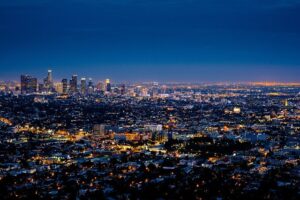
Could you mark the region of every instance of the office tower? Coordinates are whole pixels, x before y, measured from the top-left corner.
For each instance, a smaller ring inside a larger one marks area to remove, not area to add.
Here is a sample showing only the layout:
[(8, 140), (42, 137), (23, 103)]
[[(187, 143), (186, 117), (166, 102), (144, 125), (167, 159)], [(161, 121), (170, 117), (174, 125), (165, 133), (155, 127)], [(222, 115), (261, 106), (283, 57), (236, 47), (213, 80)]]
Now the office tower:
[(88, 94), (92, 94), (94, 91), (94, 86), (92, 80), (92, 78), (89, 78), (88, 85)]
[(112, 90), (112, 92), (116, 94), (120, 94), (120, 89), (118, 87), (114, 87)]
[(62, 80), (63, 94), (67, 94), (68, 92), (68, 80), (66, 79), (62, 79)]
[(47, 79), (49, 85), (52, 86), (53, 86), (53, 81), (52, 74), (52, 70), (48, 70)]
[(44, 88), (46, 88), (48, 84), (48, 80), (47, 77), (43, 79)]
[(81, 78), (81, 94), (85, 95), (86, 94), (87, 88), (86, 78)]
[(88, 82), (88, 86), (91, 87), (93, 86), (92, 78), (89, 78)]
[(158, 96), (159, 92), (159, 88), (158, 87), (154, 87), (152, 88), (150, 93), (151, 97), (155, 97)]
[(166, 94), (167, 92), (167, 86), (165, 85), (164, 84), (161, 88), (161, 93)]
[(55, 90), (58, 94), (62, 94), (63, 92), (63, 83), (61, 82), (56, 83), (54, 84), (55, 88)]
[(107, 92), (111, 92), (111, 86), (110, 79), (106, 79), (105, 82), (106, 90)]
[(28, 86), (27, 87), (28, 93), (32, 93), (37, 92), (37, 78), (35, 78), (31, 77), (28, 81)]
[(142, 88), (143, 87), (139, 85), (134, 88), (134, 92), (139, 96), (141, 95)]
[(96, 90), (97, 92), (101, 92), (105, 91), (104, 87), (106, 86), (102, 83), (104, 82), (99, 81), (96, 85), (95, 88), (96, 86)]
[(105, 124), (95, 124), (93, 128), (94, 135), (103, 136), (105, 136), (106, 135), (108, 126)]
[(24, 94), (32, 93), (37, 92), (37, 78), (32, 77), (27, 75), (21, 75), (21, 93)]
[(121, 91), (120, 89), (121, 95), (124, 95), (126, 92), (125, 84), (122, 84), (121, 87)]
[(141, 91), (140, 96), (144, 97), (148, 96), (148, 89), (146, 88), (142, 88)]
[(76, 93), (77, 91), (77, 86), (78, 88), (77, 83), (77, 75), (73, 75), (71, 80), (70, 81), (70, 92), (72, 93)]
[(25, 75), (21, 75), (21, 94), (25, 94), (26, 93), (27, 83), (27, 76)]
[(53, 85), (52, 70), (48, 70), (48, 73), (46, 78), (44, 78), (44, 85), (43, 87), (46, 92), (52, 92), (53, 90), (53, 86), (55, 85)]
[(38, 85), (38, 89), (39, 93), (41, 93), (45, 91), (44, 84), (43, 83), (39, 83)]

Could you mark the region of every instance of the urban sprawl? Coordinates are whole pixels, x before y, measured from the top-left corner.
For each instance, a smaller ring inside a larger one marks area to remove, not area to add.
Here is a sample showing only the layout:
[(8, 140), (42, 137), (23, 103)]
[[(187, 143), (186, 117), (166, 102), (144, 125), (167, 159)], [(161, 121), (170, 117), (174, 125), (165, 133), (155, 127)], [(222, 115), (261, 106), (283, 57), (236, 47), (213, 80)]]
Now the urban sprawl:
[(176, 199), (300, 199), (300, 84), (290, 83), (193, 84), (175, 83), (163, 84), (155, 82), (125, 84), (112, 82), (108, 79), (95, 83), (89, 78), (79, 78), (74, 74), (69, 81), (66, 77), (59, 82), (54, 81), (51, 69), (41, 83), (33, 76), (21, 75), (20, 82), (4, 81), (0, 82), (0, 193), (1, 199)]

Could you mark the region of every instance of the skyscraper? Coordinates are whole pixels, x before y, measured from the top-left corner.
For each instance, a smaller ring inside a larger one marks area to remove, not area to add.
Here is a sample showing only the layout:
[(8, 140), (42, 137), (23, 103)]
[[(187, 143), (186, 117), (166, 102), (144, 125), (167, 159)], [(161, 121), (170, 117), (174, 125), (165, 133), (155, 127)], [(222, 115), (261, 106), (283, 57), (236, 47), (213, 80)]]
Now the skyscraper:
[(104, 87), (106, 86), (102, 83), (104, 82), (99, 81), (96, 86), (97, 92), (101, 92), (105, 91)]
[(106, 90), (107, 92), (111, 92), (111, 86), (110, 79), (106, 79), (105, 82)]
[(86, 94), (87, 88), (86, 78), (81, 78), (81, 94), (85, 95)]
[(21, 75), (21, 93), (23, 94), (27, 94), (37, 92), (37, 78), (32, 77), (28, 75)]
[(48, 70), (47, 80), (49, 85), (52, 86), (53, 86), (53, 79), (52, 74), (52, 70)]
[(73, 75), (71, 80), (70, 81), (70, 92), (72, 93), (76, 93), (77, 91), (77, 86), (78, 88), (77, 83), (77, 75)]
[(67, 94), (68, 92), (68, 80), (66, 79), (62, 79), (62, 80), (63, 94)]
[(44, 87), (43, 87), (46, 92), (52, 92), (53, 90), (54, 85), (53, 82), (52, 74), (52, 70), (48, 70), (48, 73), (46, 78), (44, 78)]
[(121, 95), (124, 95), (126, 92), (125, 84), (122, 84), (121, 87), (121, 91), (120, 89)]
[(63, 94), (63, 83), (61, 82), (56, 83), (54, 85), (55, 91), (59, 94)]
[(38, 92), (41, 93), (45, 92), (45, 88), (43, 83), (39, 83), (38, 86)]
[(89, 78), (88, 85), (88, 94), (92, 94), (94, 91), (94, 86), (92, 80), (92, 78)]
[(29, 76), (25, 75), (21, 75), (21, 94), (25, 94), (26, 93), (27, 85), (27, 77)]

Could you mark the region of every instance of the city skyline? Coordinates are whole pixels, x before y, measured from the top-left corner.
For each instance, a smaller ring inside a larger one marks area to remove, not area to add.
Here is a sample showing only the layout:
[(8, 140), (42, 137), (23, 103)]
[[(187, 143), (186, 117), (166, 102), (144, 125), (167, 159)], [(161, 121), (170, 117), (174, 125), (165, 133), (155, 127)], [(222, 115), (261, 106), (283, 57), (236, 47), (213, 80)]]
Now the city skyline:
[(148, 200), (244, 199), (289, 200), (300, 199), (300, 0), (0, 0), (0, 196), (2, 200), (21, 199), (67, 199)]
[(300, 42), (299, 38), (300, 30), (298, 24), (300, 5), (298, 0), (252, 1), (225, 1), (215, 0), (211, 2), (170, 0), (139, 2), (129, 0), (125, 1), (72, 1), (66, 0), (62, 2), (50, 1), (14, 1), (0, 0), (0, 43), (0, 80), (19, 80), (19, 74), (30, 74), (41, 79), (45, 70), (52, 68), (61, 79), (72, 74), (100, 79), (110, 78), (114, 80), (127, 81), (177, 81), (181, 82), (256, 81), (266, 81), (299, 82), (300, 64), (299, 52)]
[[(300, 83), (300, 80), (296, 79), (285, 79), (269, 78), (273, 76), (266, 76), (267, 71), (266, 69), (262, 69), (258, 71), (262, 76), (257, 77), (270, 77), (266, 78), (242, 79), (231, 79), (205, 79), (207, 78), (201, 79), (173, 79), (165, 78), (167, 79), (162, 78), (132, 79), (128, 78), (131, 76), (117, 76), (111, 73), (110, 76), (103, 76), (105, 75), (99, 76), (94, 74), (86, 73), (79, 73), (73, 72), (75, 73), (62, 74), (58, 71), (54, 71), (53, 83), (54, 82), (60, 82), (64, 79), (71, 79), (72, 76), (77, 76), (80, 78), (92, 79), (92, 80), (97, 82), (100, 81), (104, 82), (108, 78), (114, 80), (114, 83), (126, 83), (130, 84), (137, 83), (143, 83), (158, 82), (163, 84), (166, 83), (193, 83), (197, 84), (222, 83), (228, 83), (232, 84), (239, 83), (257, 83), (261, 82), (276, 83)], [(20, 75), (32, 76), (38, 80), (38, 82), (42, 82), (45, 77), (45, 72), (49, 70), (53, 71), (53, 70), (49, 68), (38, 73), (31, 72), (16, 73), (12, 76), (15, 78), (6, 77), (2, 79), (0, 77), (0, 81), (9, 82), (13, 81), (14, 82), (20, 82)], [(220, 71), (215, 75), (218, 77), (226, 77)], [(297, 74), (292, 74), (296, 77), (298, 77)]]

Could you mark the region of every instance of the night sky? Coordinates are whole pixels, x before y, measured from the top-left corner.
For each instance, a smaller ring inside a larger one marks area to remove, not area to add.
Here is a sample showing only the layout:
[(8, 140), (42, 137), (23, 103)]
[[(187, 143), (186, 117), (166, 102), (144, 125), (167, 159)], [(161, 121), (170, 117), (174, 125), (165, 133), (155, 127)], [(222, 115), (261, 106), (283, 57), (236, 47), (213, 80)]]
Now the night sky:
[(56, 80), (76, 74), (80, 76), (91, 77), (97, 80), (109, 77), (115, 81), (186, 81), (193, 82), (236, 81), (300, 81), (300, 0), (165, 0), (45, 0), (0, 0), (0, 80), (18, 80), (21, 73), (28, 74), (41, 78), (45, 77), (48, 68), (54, 69), (53, 75)]

